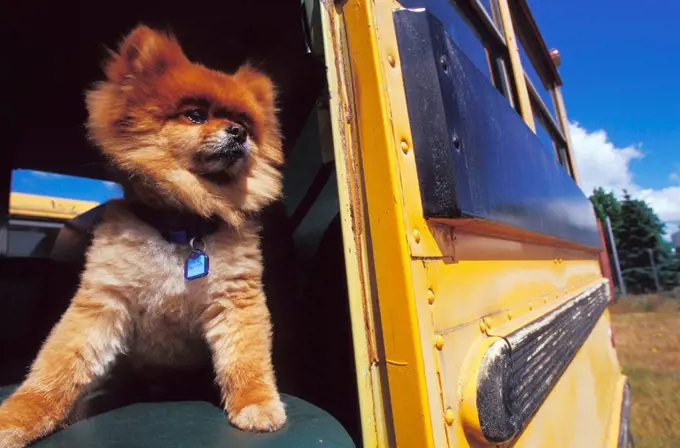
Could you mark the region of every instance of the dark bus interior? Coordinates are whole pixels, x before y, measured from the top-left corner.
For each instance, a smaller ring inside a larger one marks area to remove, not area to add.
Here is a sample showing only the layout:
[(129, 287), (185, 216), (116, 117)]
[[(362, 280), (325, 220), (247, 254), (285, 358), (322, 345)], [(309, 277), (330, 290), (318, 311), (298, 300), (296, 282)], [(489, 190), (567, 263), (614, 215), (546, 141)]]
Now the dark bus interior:
[[(254, 61), (273, 78), (280, 91), (279, 105), (286, 152), (284, 199), (263, 212), (263, 247), (265, 262), (265, 286), (274, 323), (274, 362), (281, 391), (316, 405), (331, 414), (359, 446), (361, 437), (357, 392), (329, 118), (324, 58), (321, 42), (312, 38), (319, 26), (319, 11), (293, 0), (259, 2), (207, 0), (199, 3), (121, 0), (115, 3), (81, 2), (15, 2), (1, 20), (5, 36), (3, 72), (6, 86), (4, 117), (5, 140), (0, 157), (0, 235), (11, 239), (11, 232), (7, 232), (9, 194), (13, 169), (26, 169), (105, 180), (111, 179), (100, 155), (85, 139), (86, 112), (83, 93), (88, 85), (102, 78), (100, 63), (124, 34), (140, 23), (174, 31), (189, 58), (230, 73), (247, 60)], [(0, 388), (20, 383), (46, 335), (67, 306), (77, 286), (82, 263), (58, 261), (45, 257), (0, 257)], [(114, 369), (112, 382), (123, 384), (117, 399), (109, 403), (102, 399), (100, 413), (128, 403), (144, 401), (203, 400), (217, 404), (218, 396), (212, 385), (211, 372), (178, 378), (169, 372), (166, 380), (170, 385), (158, 396), (155, 385), (141, 384)]]

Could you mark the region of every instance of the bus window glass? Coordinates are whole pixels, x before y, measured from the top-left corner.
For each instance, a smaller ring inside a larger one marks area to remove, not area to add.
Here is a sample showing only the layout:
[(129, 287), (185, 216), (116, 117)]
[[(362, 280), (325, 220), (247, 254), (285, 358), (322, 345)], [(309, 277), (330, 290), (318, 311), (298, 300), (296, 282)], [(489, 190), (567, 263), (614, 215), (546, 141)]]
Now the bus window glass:
[(521, 42), (518, 39), (518, 45), (521, 63), (526, 75), (534, 86), (540, 98), (543, 102), (553, 118), (555, 118), (554, 109), (551, 94), (545, 87), (540, 77), (531, 62)]
[(32, 170), (17, 169), (12, 171), (11, 191), (14, 192), (87, 201), (104, 202), (110, 199), (122, 197), (122, 190), (119, 184), (113, 182), (66, 175)]
[(540, 114), (539, 114), (534, 111), (535, 122), (536, 128), (536, 134), (539, 138), (546, 148), (546, 150), (551, 152), (556, 158), (555, 153), (553, 141), (547, 129), (547, 127), (543, 121)]
[(454, 42), (464, 51), (466, 55), (485, 76), (492, 82), (490, 69), (486, 49), (479, 37), (461, 13), (452, 2), (445, 0), (403, 0), (399, 3), (406, 8), (424, 8), (445, 25), (446, 31)]
[(565, 147), (561, 145), (559, 145), (557, 149), (558, 159), (558, 160), (562, 166), (566, 169), (570, 176), (572, 176), (568, 161), (568, 155), (567, 151)]
[(122, 197), (122, 188), (114, 182), (37, 171), (17, 169), (12, 172), (10, 199), (10, 218), (4, 229), (0, 229), (0, 255), (21, 258), (48, 258), (58, 234), (64, 222), (108, 200)]

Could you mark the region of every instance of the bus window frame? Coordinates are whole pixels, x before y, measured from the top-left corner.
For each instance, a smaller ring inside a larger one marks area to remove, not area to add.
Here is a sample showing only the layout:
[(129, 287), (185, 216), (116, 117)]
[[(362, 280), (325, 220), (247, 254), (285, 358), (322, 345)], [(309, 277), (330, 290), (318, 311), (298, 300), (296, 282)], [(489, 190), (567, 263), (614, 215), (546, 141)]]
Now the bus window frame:
[[(562, 83), (557, 67), (532, 15), (526, 0), (490, 0), (491, 14), (480, 0), (450, 0), (452, 7), (456, 7), (480, 40), (487, 53), (491, 75), (494, 84), (508, 100), (513, 108), (522, 116), (526, 124), (536, 133), (536, 119), (540, 120), (552, 140), (557, 161), (564, 167), (578, 185), (579, 179), (573, 161), (573, 148), (569, 134), (569, 126), (563, 101), (560, 90)], [(544, 101), (522, 65), (518, 46), (521, 45), (531, 65), (552, 98), (552, 111)]]

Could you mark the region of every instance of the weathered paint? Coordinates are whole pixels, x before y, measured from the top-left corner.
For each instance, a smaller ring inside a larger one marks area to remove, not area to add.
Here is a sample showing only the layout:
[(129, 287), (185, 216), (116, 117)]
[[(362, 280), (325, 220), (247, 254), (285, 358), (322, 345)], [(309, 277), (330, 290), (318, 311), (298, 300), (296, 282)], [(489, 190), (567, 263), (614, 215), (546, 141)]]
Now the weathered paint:
[(468, 388), (462, 398), (468, 409), (476, 407), (477, 413), (462, 413), (463, 423), (478, 439), (495, 443), (507, 442), (516, 436), (531, 419), (589, 335), (608, 304), (609, 296), (606, 282), (599, 280), (552, 311), (543, 313), (533, 320), (518, 328), (508, 331), (516, 323), (510, 323), (489, 331), (487, 335), (499, 337), (480, 358), (468, 360), (470, 364), (480, 365), (477, 377), (466, 378), (467, 382), (476, 383), (476, 388)]
[[(378, 39), (377, 26), (384, 27), (384, 18), (377, 17), (378, 13), (389, 13), (391, 1), (368, 2), (357, 0), (350, 0), (342, 5), (342, 13), (347, 32), (348, 55), (352, 69), (355, 116), (362, 118), (356, 123), (367, 206), (374, 279), (380, 303), (379, 318), (381, 325), (390, 403), (390, 419), (393, 425), (396, 446), (428, 448), (435, 446), (432, 431), (432, 421), (423, 354), (424, 349), (420, 336), (419, 317), (408, 249), (407, 230), (404, 224), (403, 192), (398, 173), (398, 158), (405, 156), (399, 145), (403, 138), (393, 139), (389, 90), (384, 77), (389, 73), (398, 71), (389, 63), (389, 56), (396, 58), (396, 46)], [(418, 288), (426, 304), (426, 287)]]
[[(361, 202), (352, 197), (348, 206), (352, 213), (369, 212), (360, 219), (369, 226), (352, 228), (352, 232), (367, 232), (365, 247), (371, 281), (374, 285), (371, 301), (362, 300), (363, 310), (354, 304), (353, 325), (362, 324), (369, 333), (377, 332), (385, 357), (376, 361), (387, 378), (386, 409), (387, 446), (420, 447), (474, 447), (489, 446), (466, 433), (461, 422), (461, 393), (467, 374), (479, 366), (470, 364), (471, 352), (482, 351), (506, 325), (518, 326), (551, 310), (601, 278), (596, 251), (542, 240), (529, 240), (522, 234), (493, 234), (482, 228), (454, 228), (450, 222), (427, 222), (423, 216), (402, 79), (392, 15), (396, 2), (385, 0), (366, 1), (350, 0), (339, 4), (336, 19), (344, 24), (348, 67), (344, 67), (352, 98), (337, 110), (347, 112), (346, 121), (354, 120), (340, 143), (346, 147), (357, 145), (349, 154), (355, 163)], [(615, 352), (608, 339), (609, 315), (605, 313), (539, 410), (513, 446), (604, 446), (617, 398), (616, 384), (621, 377)], [(364, 307), (378, 298), (379, 306)], [(357, 224), (353, 216), (348, 228)], [(359, 393), (369, 393), (367, 386)]]
[(342, 20), (332, 5), (324, 5), (321, 14), (325, 60), (335, 62), (328, 65), (327, 76), (330, 94), (329, 102), (335, 159), (335, 166), (338, 189), (346, 275), (347, 279), (360, 408), (363, 446), (368, 447), (388, 446), (386, 429), (382, 379), (379, 371), (377, 345), (375, 333), (374, 303), (371, 291), (367, 256), (367, 224), (363, 216), (364, 209), (362, 184), (359, 177), (356, 151), (357, 146), (352, 133), (353, 128), (348, 112), (351, 108), (352, 84), (346, 80), (351, 74), (348, 67)]

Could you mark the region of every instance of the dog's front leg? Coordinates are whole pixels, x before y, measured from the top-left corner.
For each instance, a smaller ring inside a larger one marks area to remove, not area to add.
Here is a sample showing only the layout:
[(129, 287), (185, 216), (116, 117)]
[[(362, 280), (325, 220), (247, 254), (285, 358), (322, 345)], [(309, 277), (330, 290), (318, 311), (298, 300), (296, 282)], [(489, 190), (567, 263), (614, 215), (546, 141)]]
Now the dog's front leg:
[(111, 363), (124, 347), (129, 318), (127, 311), (114, 297), (109, 300), (93, 299), (91, 294), (81, 290), (46, 340), (38, 354), (25, 381), (0, 407), (0, 448), (22, 447), (54, 430), (65, 417), (77, 397), (94, 378), (104, 374)]
[(238, 428), (250, 431), (276, 431), (286, 423), (286, 417), (284, 407), (277, 390), (271, 358), (271, 322), (264, 295), (260, 290), (253, 294), (240, 294), (236, 297), (223, 297), (213, 302), (204, 315), (204, 327), (205, 335), (213, 354), (213, 360), (218, 382), (221, 388), (226, 411), (230, 421)]

